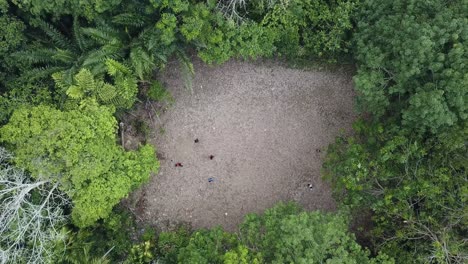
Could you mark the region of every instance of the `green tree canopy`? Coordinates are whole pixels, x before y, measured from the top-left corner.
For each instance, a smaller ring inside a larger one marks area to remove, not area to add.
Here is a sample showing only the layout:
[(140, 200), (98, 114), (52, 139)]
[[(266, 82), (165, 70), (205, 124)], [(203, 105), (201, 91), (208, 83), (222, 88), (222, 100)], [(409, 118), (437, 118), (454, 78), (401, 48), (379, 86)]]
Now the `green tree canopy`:
[(294, 204), (284, 204), (280, 203), (274, 207), (265, 211), (264, 215), (259, 215), (253, 214), (247, 215), (240, 227), (240, 236), (243, 242), (247, 247), (261, 253), (266, 263), (376, 263), (373, 261), (388, 263), (393, 263), (382, 256), (377, 260), (370, 259), (366, 250), (362, 249), (360, 245), (356, 243), (354, 236), (348, 232), (348, 226), (345, 215), (329, 213), (324, 213), (319, 211), (309, 212), (304, 211)]
[(299, 264), (322, 263), (394, 263), (384, 255), (380, 255), (376, 258), (369, 258), (369, 253), (356, 243), (354, 236), (348, 230), (348, 226), (345, 215), (330, 213), (324, 213), (319, 211), (309, 212), (304, 211), (294, 203), (285, 204), (280, 203), (268, 210), (262, 215), (252, 214), (247, 215), (244, 221), (240, 226), (238, 234), (228, 233), (219, 228), (208, 230), (198, 230), (190, 234), (183, 229), (176, 232), (164, 232), (159, 236), (158, 246), (162, 259), (168, 263), (194, 263), (198, 264), (211, 263), (237, 264), (242, 263), (295, 263)]
[(159, 166), (154, 154), (154, 149), (150, 146), (143, 146), (137, 151), (126, 152), (116, 145), (115, 135), (117, 123), (110, 108), (103, 106), (99, 106), (92, 100), (82, 102), (82, 109), (63, 111), (44, 105), (33, 107), (22, 107), (14, 112), (8, 124), (0, 129), (0, 139), (15, 150), (17, 164), (27, 169), (36, 178), (46, 178), (60, 183), (60, 188), (71, 197), (74, 205), (72, 215), (74, 223), (81, 227), (90, 225), (100, 218), (105, 218), (116, 204), (132, 190), (147, 179), (152, 171), (156, 171)]
[(377, 118), (391, 115), (404, 126), (415, 131), (436, 133), (457, 125), (462, 125), (468, 121), (468, 52), (466, 42), (468, 38), (468, 6), (465, 1), (452, 1), (432, 0), (428, 1), (406, 0), (387, 1), (383, 0), (369, 0), (364, 3), (357, 18), (358, 23), (357, 32), (354, 37), (355, 43), (355, 56), (359, 63), (359, 71), (355, 77), (356, 87), (360, 94), (358, 99), (362, 110), (371, 113)]

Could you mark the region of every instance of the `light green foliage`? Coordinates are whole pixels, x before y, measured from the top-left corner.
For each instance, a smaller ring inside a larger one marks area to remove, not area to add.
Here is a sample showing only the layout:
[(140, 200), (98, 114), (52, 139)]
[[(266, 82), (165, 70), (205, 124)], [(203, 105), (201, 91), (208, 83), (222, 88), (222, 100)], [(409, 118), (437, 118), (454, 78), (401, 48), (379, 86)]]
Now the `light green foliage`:
[(161, 39), (160, 39), (164, 45), (170, 45), (176, 40), (175, 33), (177, 26), (177, 19), (175, 15), (170, 13), (163, 13), (160, 20), (156, 23), (156, 28), (160, 30), (161, 35)]
[(356, 45), (356, 57), (360, 63), (360, 69), (356, 77), (356, 88), (361, 94), (360, 99), (361, 110), (370, 112), (378, 118), (386, 113), (401, 112), (403, 126), (423, 132), (429, 131), (435, 133), (451, 126), (466, 122), (468, 115), (468, 64), (468, 53), (465, 42), (468, 38), (467, 19), (468, 6), (460, 1), (447, 2), (438, 0), (424, 1), (375, 1), (365, 1), (358, 19), (358, 31), (354, 38)]
[(15, 110), (8, 124), (0, 129), (0, 139), (15, 149), (17, 163), (30, 171), (33, 177), (44, 177), (60, 183), (61, 189), (71, 196), (74, 205), (72, 216), (74, 223), (81, 227), (92, 225), (98, 219), (107, 217), (114, 206), (132, 190), (148, 179), (151, 171), (156, 171), (159, 166), (154, 155), (154, 149), (149, 146), (143, 146), (137, 151), (125, 152), (115, 144), (116, 121), (111, 110), (107, 107), (98, 105), (88, 98), (81, 103), (81, 110), (61, 111), (48, 106), (26, 107)]
[(225, 258), (226, 249), (235, 248), (238, 243), (238, 241), (235, 235), (225, 232), (220, 228), (216, 228), (211, 230), (197, 230), (191, 235), (187, 245), (179, 250), (177, 257), (177, 263), (196, 263), (200, 264), (217, 263), (223, 263), (226, 258), (228, 260), (233, 258), (233, 253), (238, 253), (234, 251), (229, 252), (228, 256)]
[(276, 44), (280, 53), (290, 57), (305, 56), (312, 56), (335, 55), (341, 52), (347, 52), (349, 45), (347, 34), (352, 27), (351, 18), (357, 4), (356, 1), (332, 1), (310, 0), (293, 0), (289, 1), (274, 1), (275, 3), (266, 8), (267, 11), (262, 20), (261, 25), (270, 29), (280, 36)]
[(242, 245), (237, 246), (237, 247), (226, 252), (224, 255), (223, 263), (226, 264), (257, 264), (264, 263), (262, 259), (261, 254), (254, 255), (250, 253), (249, 249), (246, 246)]
[(154, 256), (153, 255), (152, 251), (154, 246), (152, 245), (151, 241), (145, 241), (140, 244), (132, 246), (129, 257), (127, 261), (129, 263), (141, 264), (146, 263), (151, 263), (152, 260)]
[(82, 69), (74, 77), (73, 85), (69, 86), (67, 84), (63, 79), (63, 72), (55, 73), (52, 75), (58, 87), (66, 89), (66, 94), (72, 99), (78, 100), (83, 100), (87, 98), (92, 98), (104, 105), (111, 105), (117, 108), (129, 109), (135, 101), (137, 92), (138, 91), (136, 79), (131, 75), (131, 71), (125, 66), (113, 60), (109, 59), (106, 63), (109, 75), (115, 78), (114, 84), (107, 83), (101, 78), (96, 80), (96, 79), (90, 71), (86, 69)]
[(202, 3), (197, 4), (192, 6), (191, 9), (190, 15), (184, 16), (182, 19), (183, 24), (179, 27), (182, 34), (186, 39), (188, 41), (192, 41), (198, 38), (202, 33), (203, 29), (207, 27), (209, 24), (210, 17), (212, 16), (212, 12), (210, 8), (206, 5)]
[(355, 241), (353, 236), (347, 230), (347, 223), (344, 216), (337, 215), (318, 212), (305, 212), (300, 209), (294, 204), (280, 204), (265, 211), (264, 215), (258, 215), (252, 214), (247, 216), (240, 228), (243, 241), (248, 248), (254, 248), (261, 252), (266, 263), (373, 263), (368, 259), (368, 253), (364, 250)]
[(9, 117), (15, 109), (20, 107), (25, 104), (33, 105), (46, 104), (53, 104), (54, 100), (51, 92), (47, 86), (43, 85), (38, 85), (27, 84), (15, 86), (10, 90), (3, 96), (0, 96), (0, 123), (3, 124), (7, 122)]

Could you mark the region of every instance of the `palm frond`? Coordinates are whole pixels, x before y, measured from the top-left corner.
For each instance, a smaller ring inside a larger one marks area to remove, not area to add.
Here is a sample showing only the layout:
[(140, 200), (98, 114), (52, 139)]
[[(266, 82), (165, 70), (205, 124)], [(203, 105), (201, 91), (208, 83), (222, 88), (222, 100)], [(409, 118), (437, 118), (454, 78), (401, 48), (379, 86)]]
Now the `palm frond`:
[(56, 72), (51, 75), (53, 80), (54, 80), (56, 87), (63, 91), (64, 91), (69, 88), (70, 85), (69, 84), (65, 82), (64, 77), (64, 72), (62, 71), (60, 72)]
[(73, 27), (73, 32), (74, 40), (76, 43), (80, 51), (83, 52), (87, 50), (88, 50), (91, 45), (90, 40), (86, 39), (82, 31), (82, 28), (79, 21), (78, 17), (75, 16), (74, 18)]
[(105, 45), (120, 39), (119, 36), (119, 32), (109, 27), (101, 27), (97, 28), (82, 28), (82, 32), (99, 43), (103, 45)]
[(37, 24), (42, 31), (48, 36), (49, 36), (55, 46), (62, 49), (69, 49), (72, 45), (71, 41), (66, 37), (58, 30), (48, 23), (42, 20), (37, 20)]
[(112, 22), (115, 24), (127, 26), (140, 27), (144, 26), (147, 22), (146, 18), (143, 16), (138, 14), (132, 13), (124, 13), (116, 15), (112, 18)]
[(41, 49), (31, 50), (27, 50), (16, 52), (12, 54), (13, 58), (18, 59), (16, 60), (27, 62), (31, 64), (42, 63), (46, 64), (49, 63), (53, 63), (57, 61), (55, 60), (53, 56), (57, 53), (55, 49), (49, 49), (43, 48)]
[(108, 59), (117, 59), (122, 56), (119, 54), (120, 50), (118, 47), (115, 47), (105, 46), (99, 49), (95, 50), (94, 50), (86, 54), (86, 58), (83, 61), (82, 66), (85, 67), (89, 66), (93, 66), (96, 64), (103, 63)]
[(131, 64), (133, 67), (137, 76), (140, 80), (144, 80), (146, 75), (148, 75), (152, 71), (155, 66), (154, 60), (152, 56), (150, 55), (140, 47), (137, 47), (130, 50), (130, 60)]
[(72, 63), (76, 61), (77, 57), (74, 52), (68, 50), (58, 49), (57, 49), (55, 53), (52, 57), (55, 60), (60, 61), (64, 63)]
[(23, 74), (20, 78), (27, 82), (35, 81), (37, 80), (51, 77), (52, 74), (56, 72), (60, 72), (60, 71), (64, 70), (64, 67), (59, 67), (45, 66), (47, 67), (42, 67), (36, 68), (29, 70)]
[(132, 72), (128, 67), (121, 63), (115, 60), (111, 59), (107, 59), (105, 63), (106, 64), (108, 73), (112, 76), (116, 76), (120, 74), (125, 75), (131, 75)]
[(116, 89), (117, 87), (117, 92), (118, 96), (116, 96), (114, 104), (118, 107), (125, 108), (129, 108), (134, 104), (138, 90), (137, 80), (133, 77), (126, 77), (124, 78), (116, 78), (115, 83)]
[(148, 51), (152, 51), (158, 46), (160, 34), (156, 29), (155, 27), (147, 27), (141, 31), (136, 39), (135, 43), (135, 47), (139, 45), (145, 47)]
[(107, 83), (103, 83), (102, 85), (99, 85), (97, 91), (96, 89), (96, 93), (100, 101), (101, 101), (104, 103), (112, 103), (112, 100), (116, 97), (117, 93), (117, 91), (116, 87), (112, 85)]
[(63, 76), (62, 78), (64, 83), (68, 84), (68, 86), (72, 85), (75, 74), (77, 74), (79, 69), (77, 66), (73, 65), (73, 66), (63, 71)]
[(74, 79), (76, 83), (76, 86), (80, 87), (83, 92), (92, 92), (96, 90), (97, 86), (93, 75), (89, 69), (83, 68), (76, 74)]

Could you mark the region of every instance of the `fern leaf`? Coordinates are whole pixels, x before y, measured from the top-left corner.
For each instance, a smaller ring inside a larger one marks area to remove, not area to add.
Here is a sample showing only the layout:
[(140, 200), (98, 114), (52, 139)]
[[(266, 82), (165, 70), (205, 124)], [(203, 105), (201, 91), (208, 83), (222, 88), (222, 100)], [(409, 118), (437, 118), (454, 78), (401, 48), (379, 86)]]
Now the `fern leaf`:
[(127, 26), (140, 27), (144, 26), (147, 22), (144, 16), (138, 14), (130, 13), (124, 13), (117, 15), (112, 18), (112, 22), (115, 24)]
[(84, 68), (80, 70), (78, 74), (76, 74), (74, 80), (75, 78), (76, 85), (80, 88), (83, 93), (91, 93), (95, 91), (97, 87), (95, 82), (94, 77), (90, 70)]
[(125, 78), (117, 78), (115, 81), (115, 85), (117, 89), (117, 92), (118, 96), (116, 96), (114, 103), (117, 107), (125, 108), (129, 108), (133, 105), (136, 100), (136, 96), (138, 91), (138, 87), (136, 79), (132, 77), (127, 77)]
[(63, 49), (66, 49), (71, 47), (72, 45), (71, 41), (67, 38), (58, 30), (48, 23), (44, 21), (38, 19), (37, 24), (42, 31), (48, 36), (49, 36), (52, 41), (56, 47)]
[(100, 101), (107, 104), (108, 103), (112, 103), (112, 99), (114, 99), (115, 98), (117, 94), (117, 90), (115, 86), (112, 85), (107, 83), (103, 83), (102, 85), (99, 85), (97, 91), (96, 89), (96, 93)]
[(52, 57), (54, 59), (58, 61), (60, 61), (64, 63), (72, 63), (76, 61), (76, 54), (68, 50), (57, 49), (55, 53)]
[(70, 86), (73, 84), (74, 77), (77, 73), (78, 69), (76, 66), (73, 66), (63, 71), (63, 82)]
[(131, 74), (131, 70), (128, 67), (121, 63), (115, 60), (111, 59), (107, 59), (106, 62), (107, 70), (109, 75), (113, 76), (117, 76), (119, 74), (125, 75), (129, 75)]
[(73, 85), (69, 87), (66, 92), (67, 96), (68, 96), (73, 99), (82, 99), (84, 97), (84, 93), (83, 88), (77, 85)]
[(88, 66), (93, 65), (99, 63), (104, 63), (107, 59), (111, 58), (112, 59), (117, 59), (121, 57), (120, 51), (119, 47), (108, 45), (107, 45), (99, 49), (95, 50), (94, 50), (86, 54), (85, 58), (83, 61), (82, 66)]
[(159, 34), (160, 34), (156, 29), (155, 27), (147, 27), (141, 31), (135, 42), (144, 47), (149, 51), (152, 51), (158, 46), (160, 37)]
[(55, 56), (56, 50), (52, 49), (37, 49), (35, 50), (28, 50), (16, 52), (12, 54), (13, 58), (18, 59), (16, 60), (27, 62), (31, 64), (40, 63), (53, 63), (57, 61), (53, 58), (54, 54)]
[(22, 75), (21, 74), (21, 79), (25, 80), (26, 82), (30, 82), (51, 77), (52, 74), (56, 72), (60, 72), (60, 71), (64, 70), (64, 67), (53, 67), (45, 66), (47, 67), (42, 67), (36, 68), (29, 70)]
[(87, 35), (99, 43), (103, 45), (107, 44), (116, 40), (119, 40), (118, 32), (110, 28), (82, 28), (82, 32), (86, 35)]
[(145, 76), (151, 72), (155, 66), (153, 58), (146, 52), (141, 48), (137, 47), (139, 48), (133, 48), (130, 53), (130, 60), (136, 74), (140, 80), (143, 80)]
[(62, 71), (60, 72), (56, 72), (51, 75), (53, 80), (54, 80), (56, 87), (63, 91), (66, 91), (69, 87), (70, 86), (69, 84), (65, 82), (64, 77), (64, 72)]
[(103, 63), (99, 63), (97, 64), (96, 64), (90, 68), (89, 68), (91, 72), (94, 76), (101, 76), (106, 73), (107, 73), (107, 67)]
[(85, 38), (80, 25), (78, 17), (75, 16), (74, 18), (73, 27), (73, 33), (74, 39), (80, 51), (83, 52), (89, 49), (90, 45), (89, 41)]

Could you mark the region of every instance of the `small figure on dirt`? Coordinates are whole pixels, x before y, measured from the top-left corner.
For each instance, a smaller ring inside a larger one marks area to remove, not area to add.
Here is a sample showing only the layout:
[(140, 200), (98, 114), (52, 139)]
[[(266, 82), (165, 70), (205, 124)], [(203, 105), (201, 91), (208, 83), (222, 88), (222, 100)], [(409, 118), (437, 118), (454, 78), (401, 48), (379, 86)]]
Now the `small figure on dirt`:
[(197, 137), (194, 141), (195, 143), (199, 143), (199, 139)]
[(312, 190), (313, 189), (313, 185), (309, 183), (308, 185), (307, 183), (308, 188)]
[(213, 160), (215, 156), (213, 155), (211, 155), (209, 156), (210, 160)]
[(208, 182), (210, 183), (214, 181), (215, 179), (213, 177), (209, 177), (211, 178), (208, 178)]
[(175, 164), (175, 167), (183, 167), (182, 163), (179, 162)]

